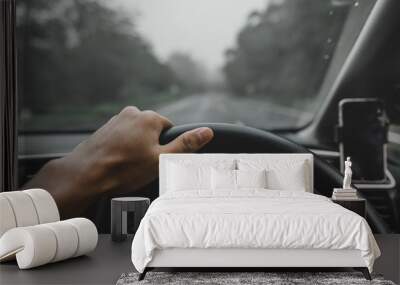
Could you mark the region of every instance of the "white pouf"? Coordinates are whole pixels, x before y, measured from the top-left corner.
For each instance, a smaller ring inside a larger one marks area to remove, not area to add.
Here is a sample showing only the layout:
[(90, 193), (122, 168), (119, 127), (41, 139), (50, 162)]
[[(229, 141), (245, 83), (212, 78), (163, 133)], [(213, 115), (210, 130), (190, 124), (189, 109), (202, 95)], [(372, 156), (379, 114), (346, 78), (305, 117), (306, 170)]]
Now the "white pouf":
[(60, 221), (62, 222), (57, 222), (45, 224), (43, 226), (48, 228), (52, 230), (56, 237), (57, 243), (57, 252), (51, 262), (55, 262), (73, 257), (77, 251), (78, 247), (79, 239), (78, 234), (71, 224), (64, 221)]
[(46, 223), (60, 221), (60, 215), (56, 203), (50, 193), (42, 189), (28, 189), (30, 190), (19, 191), (1, 192), (0, 195), (0, 237), (8, 230), (17, 227), (29, 226)]
[(1, 195), (0, 196), (0, 237), (7, 231), (10, 229), (14, 228), (17, 226), (13, 210), (10, 203), (7, 198)]
[(2, 192), (0, 195), (8, 200), (12, 209), (13, 209), (13, 213), (15, 217), (17, 227), (31, 226), (39, 223), (38, 216), (36, 211), (35, 206), (30, 196), (22, 191), (14, 191), (10, 192)]
[(6, 232), (0, 239), (0, 261), (9, 259), (16, 255), (17, 262), (20, 269), (26, 269), (42, 265), (50, 262), (56, 254), (57, 248), (57, 241), (53, 232), (49, 228), (39, 225), (34, 226), (24, 227), (17, 227)]
[(63, 221), (70, 224), (78, 231), (79, 241), (78, 248), (74, 256), (74, 257), (82, 255), (95, 249), (98, 241), (98, 234), (97, 229), (94, 224), (90, 220), (83, 218), (75, 218)]
[(23, 192), (29, 195), (33, 202), (39, 219), (39, 224), (41, 224), (59, 221), (60, 217), (58, 209), (56, 204), (53, 198), (50, 193), (42, 189), (30, 189), (28, 190), (24, 190)]
[(96, 227), (90, 220), (83, 218), (74, 218), (74, 219), (26, 227), (18, 227), (7, 231), (0, 239), (0, 261), (8, 260), (15, 255), (20, 269), (26, 269), (36, 267), (47, 263), (54, 262), (86, 254), (95, 249), (98, 239), (98, 235)]

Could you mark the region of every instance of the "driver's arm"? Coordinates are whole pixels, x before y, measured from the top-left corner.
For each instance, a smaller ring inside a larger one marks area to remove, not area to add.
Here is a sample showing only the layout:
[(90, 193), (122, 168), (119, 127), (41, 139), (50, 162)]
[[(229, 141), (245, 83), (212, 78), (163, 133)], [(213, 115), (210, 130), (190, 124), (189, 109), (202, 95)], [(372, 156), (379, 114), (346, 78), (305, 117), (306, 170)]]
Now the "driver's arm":
[(126, 107), (117, 115), (112, 118), (85, 141), (80, 144), (70, 153), (64, 157), (48, 162), (31, 181), (26, 184), (23, 188), (44, 188), (52, 194), (64, 218), (79, 215), (98, 197), (104, 193), (122, 193), (126, 191), (135, 191), (155, 179), (158, 175), (158, 158), (160, 153), (193, 152), (199, 149), (211, 140), (213, 136), (212, 130), (208, 128), (198, 128), (185, 133), (166, 145), (159, 145), (159, 137), (162, 130), (170, 128), (172, 124), (168, 119), (152, 111), (141, 111), (135, 107)]

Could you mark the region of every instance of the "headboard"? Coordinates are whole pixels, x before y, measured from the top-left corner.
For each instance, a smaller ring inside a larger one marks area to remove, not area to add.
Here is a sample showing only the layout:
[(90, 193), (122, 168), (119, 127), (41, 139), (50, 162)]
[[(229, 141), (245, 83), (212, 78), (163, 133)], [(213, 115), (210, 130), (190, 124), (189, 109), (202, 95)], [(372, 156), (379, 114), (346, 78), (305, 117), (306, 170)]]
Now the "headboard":
[(208, 161), (226, 159), (258, 159), (256, 160), (264, 159), (270, 161), (289, 160), (300, 161), (304, 161), (306, 165), (308, 170), (306, 174), (308, 181), (307, 186), (307, 192), (313, 192), (313, 155), (308, 153), (302, 154), (295, 153), (283, 154), (244, 154), (246, 153), (238, 154), (219, 154), (211, 153), (207, 154), (203, 153), (197, 153), (193, 154), (161, 154), (159, 158), (159, 196), (166, 192), (167, 168), (167, 163), (180, 160), (206, 160)]

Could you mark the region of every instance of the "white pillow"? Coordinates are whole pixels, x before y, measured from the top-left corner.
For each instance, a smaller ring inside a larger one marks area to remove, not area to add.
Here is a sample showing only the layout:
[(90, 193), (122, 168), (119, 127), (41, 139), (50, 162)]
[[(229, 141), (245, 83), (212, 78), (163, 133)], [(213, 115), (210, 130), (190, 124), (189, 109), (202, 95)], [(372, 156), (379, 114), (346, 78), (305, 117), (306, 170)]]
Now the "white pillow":
[(266, 170), (235, 170), (215, 169), (213, 168), (211, 172), (212, 174), (212, 190), (236, 190), (242, 188), (267, 188), (267, 183)]
[(222, 169), (234, 169), (235, 165), (235, 161), (233, 159), (231, 160), (177, 160), (173, 162), (168, 162), (166, 166), (167, 174), (166, 185), (167, 191), (174, 191), (197, 190), (211, 190), (211, 168)]
[(211, 167), (200, 167), (196, 166), (186, 167), (179, 164), (172, 163), (169, 165), (167, 183), (168, 183), (167, 188), (170, 191), (181, 191), (197, 189), (211, 189), (211, 180), (210, 175)]
[(211, 175), (212, 186), (211, 186), (213, 190), (225, 189), (226, 190), (235, 190), (236, 188), (236, 170), (222, 169), (218, 169), (212, 168)]
[(276, 190), (302, 191), (306, 192), (307, 187), (306, 178), (304, 174), (304, 169), (303, 165), (298, 164), (297, 167), (287, 169), (283, 171), (274, 169), (267, 172), (268, 188)]
[(309, 170), (305, 161), (293, 160), (275, 160), (271, 161), (258, 159), (253, 160), (247, 159), (241, 159), (237, 161), (239, 170), (258, 170), (267, 169), (267, 188), (275, 190), (303, 191), (307, 191), (310, 182), (307, 178), (309, 175)]
[(238, 189), (243, 188), (267, 188), (267, 171), (264, 169), (260, 170), (236, 170), (236, 175), (237, 187)]

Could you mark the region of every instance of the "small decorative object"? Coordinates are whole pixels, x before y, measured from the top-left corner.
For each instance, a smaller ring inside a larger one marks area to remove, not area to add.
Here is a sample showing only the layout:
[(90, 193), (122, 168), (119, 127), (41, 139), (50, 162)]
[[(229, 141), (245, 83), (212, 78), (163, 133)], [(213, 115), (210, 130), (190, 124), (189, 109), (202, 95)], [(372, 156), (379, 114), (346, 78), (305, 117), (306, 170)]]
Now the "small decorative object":
[(128, 212), (133, 212), (134, 216), (133, 220), (133, 233), (136, 232), (141, 220), (146, 212), (150, 204), (150, 199), (141, 197), (120, 197), (118, 198), (113, 198), (111, 201), (111, 235), (112, 241), (117, 241), (115, 242), (123, 241), (127, 238), (128, 230)]
[(343, 188), (334, 188), (333, 194), (332, 195), (332, 199), (337, 200), (353, 200), (358, 198), (357, 195), (357, 190), (351, 187), (352, 173), (352, 168), (351, 170), (352, 163), (349, 156), (346, 160), (345, 163), (345, 169), (343, 183)]
[(349, 156), (348, 158), (347, 156), (347, 160), (345, 162), (344, 181), (343, 179), (343, 189), (352, 189), (351, 185), (352, 175), (352, 168), (351, 170), (352, 163)]

